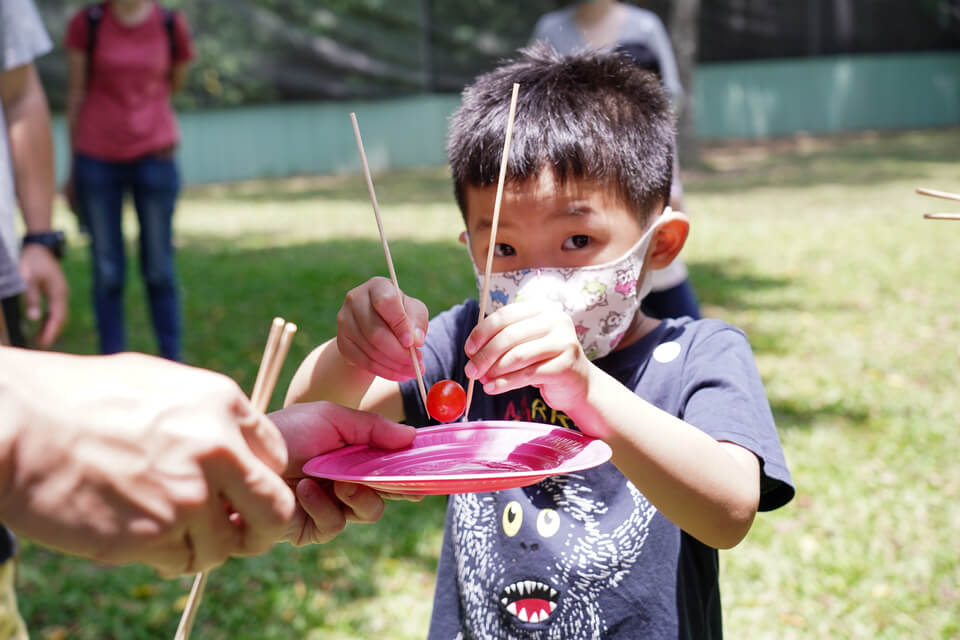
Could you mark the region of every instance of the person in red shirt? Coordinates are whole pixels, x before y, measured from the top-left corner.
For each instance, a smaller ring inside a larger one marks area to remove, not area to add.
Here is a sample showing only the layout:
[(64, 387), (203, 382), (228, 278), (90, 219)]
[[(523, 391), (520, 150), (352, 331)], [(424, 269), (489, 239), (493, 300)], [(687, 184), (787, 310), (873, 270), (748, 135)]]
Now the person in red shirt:
[(171, 360), (182, 360), (180, 304), (174, 262), (172, 222), (180, 181), (174, 157), (179, 132), (170, 96), (182, 87), (194, 49), (183, 13), (166, 10), (150, 0), (113, 0), (81, 9), (70, 21), (65, 39), (68, 52), (68, 119), (74, 154), (72, 185), (74, 203), (90, 234), (93, 269), (93, 298), (101, 353), (114, 353), (126, 350), (123, 298), (126, 266), (122, 221), (123, 197), (131, 192), (140, 228), (139, 257), (160, 354)]

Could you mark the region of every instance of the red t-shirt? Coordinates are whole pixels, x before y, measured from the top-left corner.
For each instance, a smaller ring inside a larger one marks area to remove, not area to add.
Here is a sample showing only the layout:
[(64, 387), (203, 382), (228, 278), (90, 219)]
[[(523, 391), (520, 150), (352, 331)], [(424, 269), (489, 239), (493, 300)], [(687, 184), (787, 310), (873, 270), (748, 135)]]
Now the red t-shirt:
[[(161, 8), (155, 4), (148, 18), (136, 25), (129, 26), (119, 22), (110, 9), (109, 3), (103, 3), (103, 14), (98, 27), (92, 60), (88, 60), (90, 71), (86, 95), (77, 117), (74, 145), (76, 151), (104, 160), (125, 161), (172, 147), (179, 141), (179, 131), (170, 101), (171, 90), (170, 83), (171, 58), (170, 41)], [(88, 22), (85, 9), (70, 19), (65, 44), (71, 50), (87, 53)], [(182, 11), (175, 14), (173, 31), (177, 63), (192, 59), (195, 53)]]

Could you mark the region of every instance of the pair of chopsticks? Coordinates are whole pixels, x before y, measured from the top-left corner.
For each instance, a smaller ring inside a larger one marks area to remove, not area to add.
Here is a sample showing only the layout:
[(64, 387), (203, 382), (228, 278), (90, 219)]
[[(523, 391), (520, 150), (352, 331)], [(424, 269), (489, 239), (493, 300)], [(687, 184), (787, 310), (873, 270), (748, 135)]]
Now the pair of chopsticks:
[[(960, 202), (960, 194), (937, 190), (917, 187), (915, 193), (937, 198)], [(960, 213), (929, 213), (924, 215), (924, 219), (947, 220), (960, 220)]]
[[(480, 298), (478, 322), (485, 317), (486, 303), (489, 296), (489, 281), (495, 245), (495, 241), (510, 146), (519, 88), (519, 84), (514, 82), (513, 86), (496, 196), (487, 258), (485, 267), (483, 293)], [(350, 114), (370, 197), (377, 223), (381, 241), (391, 278), (402, 306), (402, 296), (386, 238), (374, 188), (355, 113)], [(411, 346), (409, 350), (418, 381), (419, 387), (425, 410), (427, 406), (427, 393), (419, 366), (415, 348)], [(470, 378), (466, 392), (466, 402), (463, 418), (464, 423), (468, 420), (475, 380)]]
[[(495, 246), (495, 241), (510, 146), (519, 88), (519, 84), (514, 83), (512, 92), (496, 196), (487, 258), (485, 267), (483, 291), (479, 303), (479, 315), (478, 322), (485, 317), (486, 302), (489, 295), (489, 280)], [(390, 275), (402, 305), (402, 296), (385, 235), (369, 167), (364, 150), (355, 113), (350, 113), (351, 118), (367, 184), (377, 223)], [(425, 409), (427, 405), (427, 395), (414, 347), (410, 347), (410, 354), (416, 373), (419, 387)], [(463, 421), (468, 421), (475, 380), (471, 378), (468, 383)]]
[[(288, 322), (277, 316), (272, 322), (250, 400), (252, 405), (260, 412), (266, 411), (281, 369), (297, 327), (294, 323)], [(191, 590), (173, 640), (189, 640), (206, 583), (208, 572), (197, 572)]]

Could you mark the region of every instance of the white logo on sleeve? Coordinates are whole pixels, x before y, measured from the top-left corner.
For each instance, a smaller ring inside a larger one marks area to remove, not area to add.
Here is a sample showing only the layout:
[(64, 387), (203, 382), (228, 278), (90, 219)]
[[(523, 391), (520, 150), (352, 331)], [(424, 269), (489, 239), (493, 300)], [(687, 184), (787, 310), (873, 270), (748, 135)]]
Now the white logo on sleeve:
[(653, 358), (660, 363), (666, 364), (677, 358), (681, 351), (681, 345), (675, 341), (670, 341), (659, 345), (653, 352)]

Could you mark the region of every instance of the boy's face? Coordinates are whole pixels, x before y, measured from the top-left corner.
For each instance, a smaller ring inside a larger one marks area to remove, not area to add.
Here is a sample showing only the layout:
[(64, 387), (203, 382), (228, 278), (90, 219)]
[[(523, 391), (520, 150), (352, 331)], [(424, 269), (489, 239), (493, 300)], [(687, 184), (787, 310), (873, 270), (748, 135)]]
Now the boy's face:
[[(646, 230), (613, 187), (584, 180), (572, 179), (563, 184), (558, 183), (551, 171), (542, 171), (538, 176), (525, 182), (504, 184), (492, 269), (494, 273), (540, 267), (579, 267), (610, 262), (622, 256), (639, 241)], [(482, 188), (468, 186), (466, 190), (466, 222), (474, 264), (482, 270), (486, 265), (497, 185)]]

